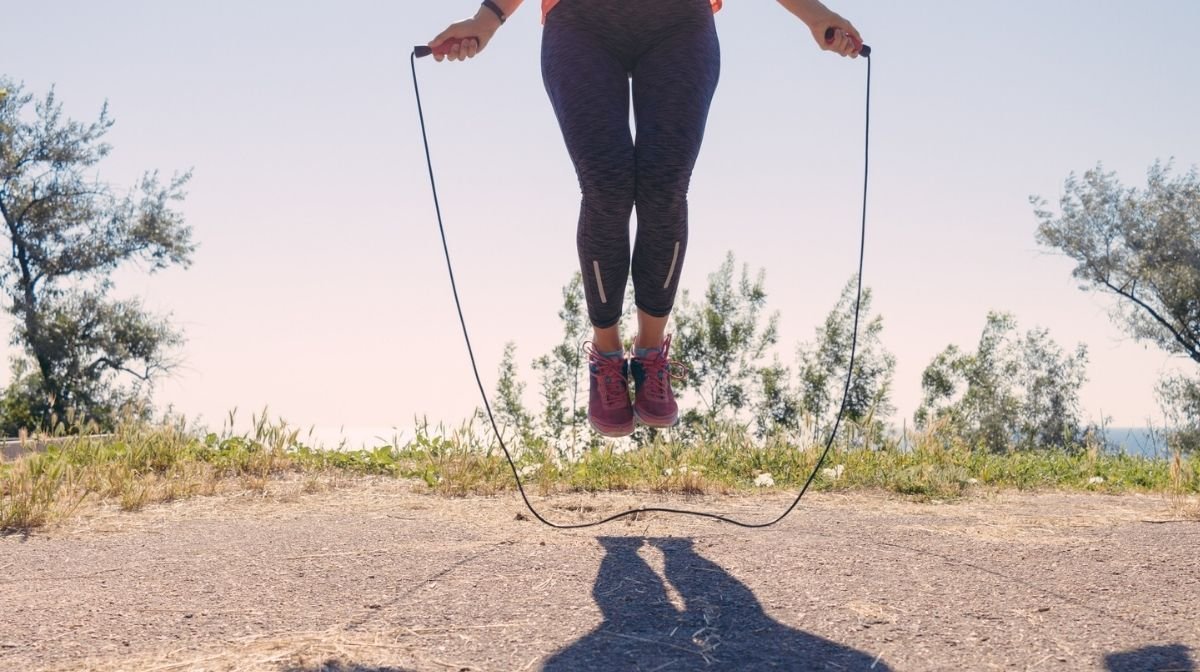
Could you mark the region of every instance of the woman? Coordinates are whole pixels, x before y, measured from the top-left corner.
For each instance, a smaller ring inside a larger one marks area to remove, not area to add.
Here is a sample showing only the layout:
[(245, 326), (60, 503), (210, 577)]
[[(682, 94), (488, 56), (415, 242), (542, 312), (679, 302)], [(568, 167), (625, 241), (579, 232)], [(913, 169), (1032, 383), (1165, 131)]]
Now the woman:
[[(670, 427), (678, 421), (678, 409), (670, 384), (669, 338), (664, 332), (673, 305), (687, 245), (687, 192), (719, 74), (721, 56), (713, 17), (723, 0), (543, 0), (542, 70), (544, 82), (581, 185), (582, 199), (577, 234), (579, 260), (594, 337), (588, 352), (591, 383), (588, 418), (594, 429), (607, 437), (631, 434), (636, 420), (653, 427)], [(523, 0), (485, 0), (474, 17), (454, 23), (429, 43), (437, 60), (461, 61), (478, 55)], [(807, 25), (820, 49), (856, 58), (863, 41), (852, 24), (816, 0), (778, 0), (782, 5)], [(632, 354), (627, 359), (618, 330), (627, 278), (632, 271), (638, 326)], [(629, 224), (636, 206), (638, 225), (631, 256)], [(637, 141), (628, 128), (631, 82)], [(628, 380), (632, 375), (636, 399), (630, 403)]]

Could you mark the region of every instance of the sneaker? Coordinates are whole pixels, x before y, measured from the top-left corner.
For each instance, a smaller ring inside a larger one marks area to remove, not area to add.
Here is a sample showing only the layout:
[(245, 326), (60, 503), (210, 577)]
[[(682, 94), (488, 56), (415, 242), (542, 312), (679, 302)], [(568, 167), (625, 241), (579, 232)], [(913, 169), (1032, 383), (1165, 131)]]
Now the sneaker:
[(644, 358), (634, 356), (630, 361), (630, 369), (635, 385), (634, 413), (638, 420), (649, 427), (664, 428), (674, 426), (678, 421), (678, 407), (671, 387), (672, 367), (680, 368), (681, 364), (668, 360), (671, 337), (667, 335), (658, 352), (652, 352)]
[(588, 349), (590, 377), (590, 387), (588, 417), (589, 423), (596, 432), (609, 437), (621, 437), (631, 434), (635, 424), (628, 389), (628, 364), (625, 358), (609, 358), (599, 353), (590, 343)]

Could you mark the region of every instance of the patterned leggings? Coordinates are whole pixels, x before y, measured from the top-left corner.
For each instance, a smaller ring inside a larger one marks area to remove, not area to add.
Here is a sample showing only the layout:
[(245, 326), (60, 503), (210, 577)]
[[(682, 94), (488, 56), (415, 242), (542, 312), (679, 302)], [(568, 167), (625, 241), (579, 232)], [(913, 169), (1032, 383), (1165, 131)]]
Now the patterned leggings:
[[(710, 0), (561, 0), (547, 16), (542, 38), (542, 76), (579, 179), (582, 197), (576, 240), (590, 319), (596, 328), (610, 327), (620, 320), (626, 283), (631, 264), (636, 307), (653, 316), (666, 317), (673, 307), (688, 240), (687, 190), (702, 141), (708, 110), (719, 78), (720, 52)], [(630, 217), (636, 205), (638, 227), (630, 258)], [(636, 143), (629, 122), (631, 91), (636, 130)]]

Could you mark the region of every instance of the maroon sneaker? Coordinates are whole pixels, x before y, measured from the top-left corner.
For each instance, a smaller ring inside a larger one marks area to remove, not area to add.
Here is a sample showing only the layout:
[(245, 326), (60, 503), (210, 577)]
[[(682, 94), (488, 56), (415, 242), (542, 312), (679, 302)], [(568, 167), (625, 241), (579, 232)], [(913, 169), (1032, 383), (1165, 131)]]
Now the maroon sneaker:
[(671, 362), (668, 358), (671, 337), (667, 336), (658, 352), (652, 352), (646, 357), (633, 357), (630, 361), (630, 369), (635, 385), (634, 415), (645, 425), (657, 428), (665, 428), (673, 426), (678, 423), (678, 407), (671, 388), (672, 368), (682, 367), (678, 362)]
[(633, 410), (629, 396), (627, 378), (629, 372), (626, 358), (610, 358), (601, 354), (589, 343), (588, 350), (590, 377), (590, 389), (588, 419), (593, 429), (604, 436), (617, 437), (630, 435), (634, 428)]

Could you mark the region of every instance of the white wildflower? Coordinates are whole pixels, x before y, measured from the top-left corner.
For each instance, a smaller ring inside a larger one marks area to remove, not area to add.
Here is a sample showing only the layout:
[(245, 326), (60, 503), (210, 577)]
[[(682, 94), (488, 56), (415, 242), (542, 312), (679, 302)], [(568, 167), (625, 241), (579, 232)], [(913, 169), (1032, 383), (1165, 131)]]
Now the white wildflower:
[(522, 478), (526, 478), (535, 474), (542, 468), (542, 463), (536, 463), (534, 464), (530, 464), (520, 468), (519, 473)]
[(675, 471), (673, 468), (666, 468), (662, 471), (664, 475), (669, 477), (673, 475)]
[(979, 480), (975, 478), (969, 478), (968, 480), (967, 478), (967, 483), (971, 485), (975, 485), (979, 483)]
[(753, 484), (758, 487), (773, 487), (774, 483), (773, 476), (769, 473), (763, 473), (758, 475)]
[(1103, 484), (1106, 480), (1100, 476), (1096, 476), (1088, 479), (1088, 484), (1092, 485)]
[(822, 475), (829, 480), (839, 480), (843, 475), (845, 468), (843, 464), (839, 464), (834, 467), (822, 469)]

